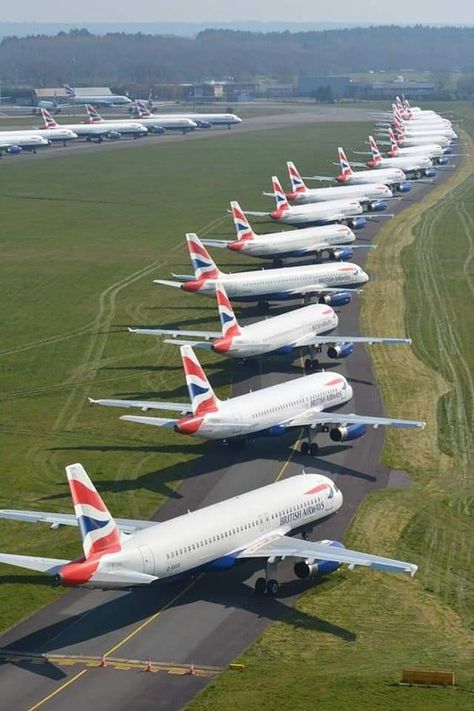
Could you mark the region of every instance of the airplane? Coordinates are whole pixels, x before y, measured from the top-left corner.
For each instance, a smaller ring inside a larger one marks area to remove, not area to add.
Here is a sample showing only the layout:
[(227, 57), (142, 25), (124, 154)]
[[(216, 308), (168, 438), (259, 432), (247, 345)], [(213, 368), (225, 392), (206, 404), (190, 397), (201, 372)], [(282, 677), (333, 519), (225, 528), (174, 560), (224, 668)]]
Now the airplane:
[(372, 156), (372, 158), (366, 163), (369, 168), (378, 170), (386, 168), (401, 168), (405, 173), (416, 179), (423, 177), (432, 177), (436, 176), (437, 172), (431, 160), (427, 155), (419, 154), (398, 157), (382, 157), (375, 140), (373, 136), (369, 136), (369, 144)]
[(323, 203), (314, 203), (299, 205), (290, 205), (286, 198), (285, 194), (277, 177), (273, 175), (272, 179), (273, 193), (276, 203), (276, 210), (269, 212), (246, 210), (247, 215), (266, 217), (283, 224), (294, 225), (324, 225), (330, 223), (345, 221), (354, 229), (362, 229), (367, 223), (365, 217), (361, 217), (363, 208), (359, 201), (351, 198), (327, 201)]
[(117, 131), (122, 135), (131, 135), (135, 138), (144, 136), (148, 133), (148, 129), (140, 122), (127, 119), (120, 119), (104, 120), (93, 106), (86, 104), (85, 106), (88, 116), (89, 124), (108, 126), (110, 130)]
[(158, 133), (170, 130), (177, 130), (185, 134), (198, 128), (197, 123), (188, 118), (179, 116), (159, 116), (155, 114), (151, 114), (146, 108), (137, 108), (136, 113), (136, 119), (143, 125), (147, 127), (150, 132)]
[(95, 140), (100, 143), (105, 139), (115, 140), (120, 139), (122, 134), (115, 128), (111, 128), (109, 122), (105, 123), (88, 123), (66, 124), (58, 124), (47, 109), (40, 109), (45, 126), (50, 129), (57, 128), (66, 128), (72, 130), (80, 138), (86, 138), (88, 142)]
[(133, 102), (131, 100), (128, 96), (108, 94), (96, 96), (92, 95), (88, 96), (77, 94), (74, 88), (64, 83), (64, 88), (66, 92), (66, 96), (71, 105), (85, 105), (89, 104), (93, 105), (112, 106), (127, 105)]
[(390, 150), (387, 151), (387, 155), (391, 157), (416, 155), (420, 154), (429, 156), (432, 161), (438, 165), (447, 165), (449, 158), (445, 153), (451, 149), (443, 149), (440, 145), (435, 143), (431, 144), (427, 144), (409, 147), (401, 147), (392, 129), (389, 127)]
[(186, 239), (195, 275), (186, 275), (172, 274), (178, 281), (156, 279), (154, 283), (181, 289), (188, 292), (201, 294), (214, 297), (216, 284), (223, 284), (228, 295), (236, 301), (251, 302), (258, 302), (260, 307), (266, 309), (269, 301), (278, 301), (302, 298), (308, 304), (313, 296), (317, 296), (321, 303), (337, 306), (349, 303), (352, 293), (357, 293), (358, 289), (370, 279), (361, 267), (350, 262), (336, 263), (316, 264), (232, 273), (223, 273), (216, 265), (196, 234), (187, 234)]
[(33, 129), (21, 129), (4, 132), (0, 132), (0, 137), (4, 137), (7, 132), (9, 136), (32, 136), (30, 135), (40, 136), (44, 139), (49, 140), (49, 142), (61, 142), (64, 146), (69, 141), (78, 138), (77, 134), (68, 128), (57, 125), (56, 127), (47, 128), (43, 126)]
[(201, 239), (201, 243), (207, 247), (225, 248), (248, 256), (267, 259), (272, 259), (275, 267), (282, 266), (284, 258), (296, 258), (314, 255), (319, 258), (325, 256), (334, 261), (346, 261), (352, 258), (354, 249), (359, 248), (372, 249), (375, 245), (367, 244), (354, 245), (355, 237), (354, 233), (348, 226), (337, 223), (321, 226), (315, 226), (258, 235), (254, 232), (238, 202), (232, 201), (230, 205), (238, 240)]
[(209, 128), (214, 125), (226, 125), (229, 129), (233, 125), (241, 123), (243, 119), (232, 113), (210, 113), (188, 112), (182, 112), (165, 114), (153, 113), (150, 112), (145, 102), (138, 100), (136, 102), (136, 109), (141, 115), (161, 119), (165, 117), (172, 119), (179, 117), (185, 118), (196, 123), (197, 127), (202, 128)]
[[(395, 187), (398, 192), (403, 193), (410, 192), (412, 185), (406, 179), (404, 171), (398, 168), (391, 168), (381, 169), (376, 172), (371, 170), (353, 171), (344, 151), (342, 147), (338, 148), (339, 161), (341, 172), (335, 179), (339, 184), (351, 185), (371, 183), (382, 183), (391, 187)], [(334, 180), (334, 177), (324, 176), (307, 176), (306, 179), (315, 180)]]
[(353, 388), (342, 374), (328, 371), (316, 372), (224, 400), (218, 400), (191, 346), (182, 344), (180, 350), (190, 401), (189, 403), (137, 400), (101, 399), (88, 398), (90, 403), (109, 407), (136, 408), (145, 412), (149, 410), (173, 411), (181, 413), (179, 419), (133, 415), (123, 415), (120, 419), (131, 422), (169, 429), (184, 435), (224, 441), (234, 447), (243, 447), (248, 441), (257, 437), (273, 437), (280, 436), (295, 428), (306, 433), (300, 446), (301, 454), (316, 456), (319, 450), (316, 438), (319, 433), (326, 432), (332, 441), (340, 443), (357, 439), (363, 436), (369, 427), (389, 426), (411, 429), (423, 429), (426, 423), (420, 421), (381, 417), (375, 417), (334, 411), (352, 399)]
[[(278, 593), (277, 566), (285, 558), (295, 559), (294, 575), (301, 579), (330, 574), (346, 563), (352, 570), (357, 566), (365, 566), (377, 571), (415, 575), (418, 566), (410, 563), (347, 549), (339, 541), (325, 540), (314, 542), (306, 540), (306, 533), (316, 521), (330, 516), (342, 508), (343, 494), (332, 480), (320, 474), (303, 473), (162, 522), (128, 519), (114, 519), (82, 465), (78, 463), (65, 467), (75, 514), (3, 509), (0, 518), (31, 523), (47, 522), (54, 530), (61, 526), (75, 526), (79, 528), (84, 555), (72, 560), (0, 553), (0, 563), (45, 573), (63, 586), (108, 589), (121, 589), (155, 584), (191, 573), (224, 570), (250, 558), (266, 560), (265, 577), (259, 577), (255, 583), (255, 594), (273, 596)], [(304, 538), (295, 538), (288, 534), (302, 530)]]
[(305, 361), (304, 366), (307, 371), (319, 367), (317, 355), (322, 352), (322, 347), (327, 345), (327, 356), (331, 359), (342, 359), (351, 356), (357, 343), (392, 345), (410, 344), (412, 339), (398, 338), (324, 335), (332, 332), (338, 325), (338, 316), (329, 305), (312, 304), (242, 327), (238, 322), (230, 301), (222, 284), (216, 284), (216, 295), (221, 327), (221, 331), (190, 331), (175, 329), (128, 328), (130, 333), (155, 337), (166, 336), (164, 343), (176, 345), (188, 345), (209, 350), (234, 359), (244, 359), (274, 354), (300, 353), (307, 350), (310, 356)]
[[(402, 147), (406, 147), (423, 146), (435, 144), (439, 145), (446, 152), (451, 152), (450, 143), (449, 139), (445, 136), (433, 134), (406, 134), (404, 130), (400, 129), (400, 130), (393, 131), (398, 143)], [(378, 135), (388, 135), (388, 130), (386, 134), (378, 132)]]
[(303, 204), (348, 198), (357, 200), (363, 205), (367, 205), (368, 210), (379, 211), (382, 200), (392, 198), (393, 194), (389, 187), (383, 184), (377, 184), (371, 183), (356, 185), (309, 189), (306, 185), (298, 170), (293, 162), (289, 161), (287, 163), (288, 172), (292, 189), (286, 196), (294, 204)]
[(51, 141), (43, 137), (37, 133), (36, 134), (25, 131), (25, 134), (10, 132), (0, 132), (0, 155), (4, 152), (8, 154), (19, 154), (25, 151), (29, 151), (36, 153), (37, 149), (40, 148), (50, 146)]
[[(443, 136), (450, 140), (457, 139), (457, 135), (452, 128), (435, 123), (422, 123), (420, 124), (412, 122), (406, 122), (402, 121), (397, 117), (392, 123), (392, 129), (403, 132), (409, 135), (422, 135)], [(438, 142), (436, 139), (432, 142)]]

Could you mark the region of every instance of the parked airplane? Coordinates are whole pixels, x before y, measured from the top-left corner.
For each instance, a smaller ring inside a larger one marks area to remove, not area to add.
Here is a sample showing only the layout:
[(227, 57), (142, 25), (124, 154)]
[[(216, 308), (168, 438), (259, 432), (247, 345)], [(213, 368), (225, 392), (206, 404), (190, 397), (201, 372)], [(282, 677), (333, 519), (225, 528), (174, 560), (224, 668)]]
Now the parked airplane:
[(87, 142), (95, 140), (100, 143), (105, 139), (116, 140), (121, 138), (122, 133), (115, 128), (111, 128), (109, 122), (105, 123), (88, 123), (68, 124), (62, 125), (57, 123), (56, 121), (46, 109), (41, 109), (41, 114), (46, 127), (51, 128), (67, 128), (73, 131), (81, 138), (86, 138)]
[(383, 184), (370, 183), (357, 185), (310, 189), (306, 185), (294, 163), (289, 161), (287, 165), (292, 190), (285, 196), (295, 204), (303, 204), (343, 199), (354, 199), (358, 201), (370, 211), (379, 211), (386, 208), (386, 204), (382, 201), (393, 197), (393, 194), (389, 187)]
[[(354, 229), (361, 229), (367, 224), (366, 219), (362, 216), (363, 208), (359, 201), (351, 198), (328, 201), (323, 203), (314, 203), (298, 205), (290, 205), (287, 200), (285, 194), (277, 177), (273, 175), (272, 179), (273, 193), (276, 203), (276, 210), (270, 212), (254, 211), (245, 211), (250, 215), (270, 218), (283, 224), (294, 225), (323, 225), (336, 222), (346, 222)], [(383, 209), (387, 208), (385, 203)]]
[(135, 138), (144, 136), (148, 133), (148, 129), (139, 121), (126, 119), (116, 119), (104, 120), (95, 108), (89, 104), (85, 106), (88, 116), (89, 124), (107, 126), (109, 130), (116, 131), (122, 135), (131, 135)]
[(0, 154), (3, 152), (10, 154), (19, 154), (24, 151), (29, 151), (36, 153), (38, 148), (46, 147), (50, 145), (50, 141), (37, 134), (28, 134), (24, 135), (14, 134), (7, 132), (0, 132)]
[(444, 127), (437, 124), (416, 124), (413, 122), (403, 122), (396, 118), (392, 123), (392, 128), (397, 131), (405, 133), (407, 135), (417, 135), (430, 136), (434, 137), (433, 142), (438, 143), (438, 137), (444, 137), (451, 141), (457, 138), (457, 134), (450, 128)]
[(233, 125), (241, 123), (243, 120), (233, 113), (206, 113), (179, 111), (176, 114), (172, 113), (167, 114), (151, 113), (144, 101), (138, 100), (136, 106), (137, 113), (140, 112), (145, 116), (154, 117), (160, 119), (164, 117), (171, 119), (179, 117), (185, 118), (194, 122), (200, 128), (208, 128), (214, 125), (226, 125), (229, 129)]
[(447, 165), (449, 158), (444, 154), (450, 150), (443, 149), (439, 144), (428, 144), (409, 147), (401, 147), (398, 142), (391, 128), (389, 129), (390, 149), (386, 154), (391, 157), (418, 155), (426, 155), (431, 158), (432, 161), (439, 165)]
[[(396, 188), (398, 192), (405, 193), (412, 189), (411, 183), (407, 182), (405, 172), (398, 168), (388, 168), (379, 170), (375, 172), (371, 170), (353, 171), (342, 147), (339, 147), (338, 150), (341, 172), (335, 179), (339, 183), (347, 185), (351, 185), (373, 183), (382, 183), (388, 186)], [(333, 177), (323, 176), (315, 176), (305, 179), (324, 180), (334, 180)]]
[[(412, 134), (408, 135), (402, 130), (396, 130), (394, 134), (400, 146), (404, 147), (423, 146), (437, 144), (446, 152), (451, 152), (449, 139), (445, 136), (429, 134)], [(388, 135), (388, 130), (387, 134), (378, 132), (382, 136)]]
[(378, 170), (388, 168), (400, 168), (408, 175), (416, 179), (423, 177), (434, 177), (437, 173), (430, 158), (422, 154), (418, 154), (398, 157), (382, 157), (375, 140), (373, 136), (369, 136), (369, 144), (372, 156), (372, 158), (366, 163), (369, 168)]
[(190, 403), (166, 402), (135, 400), (99, 399), (89, 398), (90, 403), (111, 407), (132, 408), (146, 410), (179, 411), (180, 419), (127, 415), (120, 418), (127, 421), (170, 429), (178, 433), (213, 440), (224, 440), (242, 446), (250, 439), (261, 436), (268, 437), (279, 436), (294, 428), (305, 430), (307, 434), (301, 445), (301, 453), (315, 455), (319, 452), (315, 437), (322, 432), (328, 432), (331, 440), (337, 442), (349, 441), (362, 437), (369, 427), (392, 426), (399, 428), (424, 428), (426, 423), (418, 421), (350, 414), (333, 411), (353, 399), (353, 389), (344, 376), (333, 372), (317, 372), (222, 401), (217, 398), (191, 346), (183, 345), (180, 349), (189, 395)]
[(152, 132), (159, 132), (163, 129), (168, 130), (176, 130), (180, 131), (184, 134), (194, 130), (198, 127), (197, 123), (186, 117), (168, 115), (158, 116), (157, 114), (153, 114), (146, 108), (137, 108), (136, 114), (136, 118), (140, 123), (148, 128)]
[(352, 258), (354, 248), (362, 248), (369, 249), (374, 246), (370, 244), (354, 245), (355, 237), (354, 233), (348, 226), (337, 223), (321, 226), (315, 226), (259, 235), (253, 231), (244, 213), (237, 202), (233, 201), (230, 206), (237, 235), (237, 240), (202, 239), (201, 243), (207, 247), (227, 248), (232, 251), (249, 256), (273, 260), (274, 266), (282, 266), (282, 260), (288, 258), (297, 258), (315, 255), (319, 258), (327, 256), (331, 261), (346, 261)]
[(259, 577), (255, 584), (255, 593), (273, 596), (278, 593), (277, 561), (288, 557), (295, 559), (294, 572), (297, 579), (329, 574), (344, 564), (354, 567), (365, 566), (377, 571), (415, 575), (418, 566), (410, 563), (347, 549), (340, 542), (327, 540), (316, 542), (290, 537), (290, 532), (300, 530), (304, 532), (318, 520), (336, 513), (343, 504), (343, 495), (333, 480), (318, 474), (301, 474), (257, 489), (163, 522), (145, 521), (113, 518), (81, 464), (65, 467), (75, 514), (64, 514), (17, 510), (0, 510), (0, 518), (33, 523), (46, 522), (54, 528), (65, 525), (79, 527), (84, 555), (74, 560), (69, 560), (0, 553), (0, 563), (37, 571), (53, 576), (58, 583), (66, 586), (96, 588), (126, 588), (153, 584), (166, 579), (198, 571), (225, 570), (245, 559), (254, 558), (266, 560), (265, 577)]
[(195, 276), (172, 274), (178, 281), (154, 280), (155, 283), (182, 289), (187, 292), (198, 293), (208, 296), (214, 296), (216, 284), (223, 284), (229, 296), (237, 301), (258, 302), (261, 307), (266, 307), (269, 301), (288, 300), (302, 298), (308, 303), (314, 295), (319, 297), (320, 302), (332, 305), (343, 305), (350, 301), (352, 293), (368, 281), (369, 277), (358, 265), (349, 262), (298, 266), (230, 273), (223, 273), (216, 265), (196, 234), (187, 234), (186, 237)]
[(126, 105), (132, 103), (130, 98), (128, 96), (111, 94), (99, 95), (100, 96), (92, 95), (86, 96), (88, 95), (77, 94), (75, 89), (65, 83), (64, 88), (66, 92), (67, 99), (70, 104), (77, 105), (92, 105), (111, 106)]
[(165, 343), (179, 345), (188, 345), (209, 350), (233, 358), (244, 359), (272, 354), (282, 354), (308, 352), (310, 357), (305, 360), (305, 370), (318, 367), (319, 363), (317, 356), (322, 352), (323, 345), (327, 347), (327, 356), (331, 359), (342, 359), (351, 356), (357, 343), (392, 345), (410, 344), (412, 339), (375, 337), (323, 335), (333, 331), (338, 326), (338, 316), (329, 305), (313, 304), (244, 326), (239, 324), (223, 284), (216, 284), (216, 295), (221, 327), (221, 331), (191, 331), (175, 329), (128, 328), (131, 333), (156, 337), (167, 336)]
[(60, 142), (64, 145), (70, 141), (78, 138), (78, 135), (69, 128), (58, 126), (49, 128), (43, 126), (33, 129), (23, 129), (4, 132), (0, 132), (0, 137), (4, 137), (7, 133), (10, 136), (18, 136), (22, 137), (35, 136), (39, 136), (50, 143), (55, 142)]

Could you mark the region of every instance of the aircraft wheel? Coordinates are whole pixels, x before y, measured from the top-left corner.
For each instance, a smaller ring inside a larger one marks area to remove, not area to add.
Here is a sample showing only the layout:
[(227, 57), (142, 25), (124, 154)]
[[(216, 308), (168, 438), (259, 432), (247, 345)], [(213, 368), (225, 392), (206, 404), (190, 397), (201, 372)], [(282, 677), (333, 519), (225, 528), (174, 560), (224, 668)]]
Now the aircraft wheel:
[(336, 261), (336, 256), (334, 252), (330, 252), (329, 255), (329, 261)]
[(301, 454), (306, 455), (309, 453), (309, 444), (307, 441), (303, 441), (305, 442), (302, 442), (300, 448)]
[(312, 369), (313, 363), (311, 359), (307, 358), (304, 363), (304, 367), (305, 371), (311, 371)]
[(267, 595), (271, 597), (275, 597), (278, 592), (279, 586), (279, 585), (278, 581), (274, 579), (271, 579), (266, 582), (266, 591)]
[(312, 359), (311, 364), (312, 369), (317, 369), (319, 366), (319, 360), (317, 359)]
[(312, 456), (317, 456), (319, 451), (319, 447), (317, 443), (315, 442), (313, 442), (309, 447), (309, 451)]
[(265, 593), (266, 589), (266, 582), (265, 578), (261, 577), (258, 577), (255, 583), (254, 590), (254, 591), (256, 595), (261, 596)]

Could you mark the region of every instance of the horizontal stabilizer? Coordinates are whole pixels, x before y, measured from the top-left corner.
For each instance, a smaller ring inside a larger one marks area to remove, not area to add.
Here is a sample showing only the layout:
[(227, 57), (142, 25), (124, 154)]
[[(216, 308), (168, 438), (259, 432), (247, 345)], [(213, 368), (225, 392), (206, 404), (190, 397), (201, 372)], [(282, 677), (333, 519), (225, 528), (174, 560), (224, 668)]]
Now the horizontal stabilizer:
[(187, 337), (193, 337), (207, 339), (218, 338), (222, 335), (220, 331), (192, 331), (184, 330), (162, 329), (138, 329), (128, 328), (129, 332), (143, 335), (158, 336), (169, 336), (173, 338), (182, 336)]
[(334, 181), (336, 177), (324, 176), (317, 175), (313, 176), (303, 176), (304, 181), (305, 180), (326, 181)]
[(180, 282), (193, 281), (195, 280), (195, 276), (192, 274), (179, 274), (171, 273), (174, 278), (179, 280)]
[(181, 340), (183, 339), (171, 338), (173, 339), (164, 339), (164, 343), (175, 345), (188, 345), (190, 346), (208, 350), (211, 350), (212, 344), (207, 341)]
[[(0, 519), (15, 520), (30, 523), (47, 523), (53, 528), (57, 528), (61, 526), (78, 526), (78, 520), (75, 514), (63, 514), (51, 512), (29, 511), (6, 509), (0, 510)], [(120, 530), (124, 533), (133, 533), (157, 524), (151, 521), (128, 519), (114, 519)]]
[(61, 567), (69, 563), (69, 560), (48, 558), (13, 554), (0, 553), (0, 562), (5, 564), (54, 575), (61, 569)]
[(174, 428), (175, 425), (178, 420), (174, 419), (159, 418), (142, 416), (125, 416), (120, 417), (121, 420), (156, 426), (170, 429)]
[(159, 401), (122, 400), (118, 399), (96, 399), (88, 398), (90, 403), (111, 407), (130, 408), (136, 407), (144, 411), (152, 409), (177, 411), (183, 414), (191, 413), (192, 409), (190, 404), (173, 402)]
[(225, 240), (211, 239), (205, 240), (207, 239), (201, 239), (201, 242), (204, 246), (212, 248), (227, 248), (230, 243), (231, 245), (232, 241), (233, 240)]
[(248, 215), (263, 217), (270, 217), (271, 213), (267, 211), (268, 212), (258, 211), (253, 211), (245, 210), (245, 214)]
[(154, 282), (153, 283), (169, 286), (176, 288), (182, 288), (182, 284), (183, 283), (169, 280), (164, 280), (156, 279), (152, 281)]

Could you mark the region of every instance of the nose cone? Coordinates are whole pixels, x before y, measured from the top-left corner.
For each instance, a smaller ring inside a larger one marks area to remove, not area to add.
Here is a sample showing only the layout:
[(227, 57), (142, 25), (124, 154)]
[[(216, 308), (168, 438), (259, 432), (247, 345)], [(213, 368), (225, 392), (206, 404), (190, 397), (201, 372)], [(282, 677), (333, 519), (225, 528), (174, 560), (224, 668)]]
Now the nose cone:
[(339, 490), (338, 490), (335, 496), (335, 507), (337, 510), (341, 508), (343, 504), (343, 495), (341, 491)]
[(361, 270), (361, 277), (362, 283), (367, 283), (369, 280), (369, 276), (365, 271)]
[(347, 394), (347, 401), (351, 400), (353, 396), (353, 390), (352, 386), (348, 383), (347, 384), (346, 390)]

